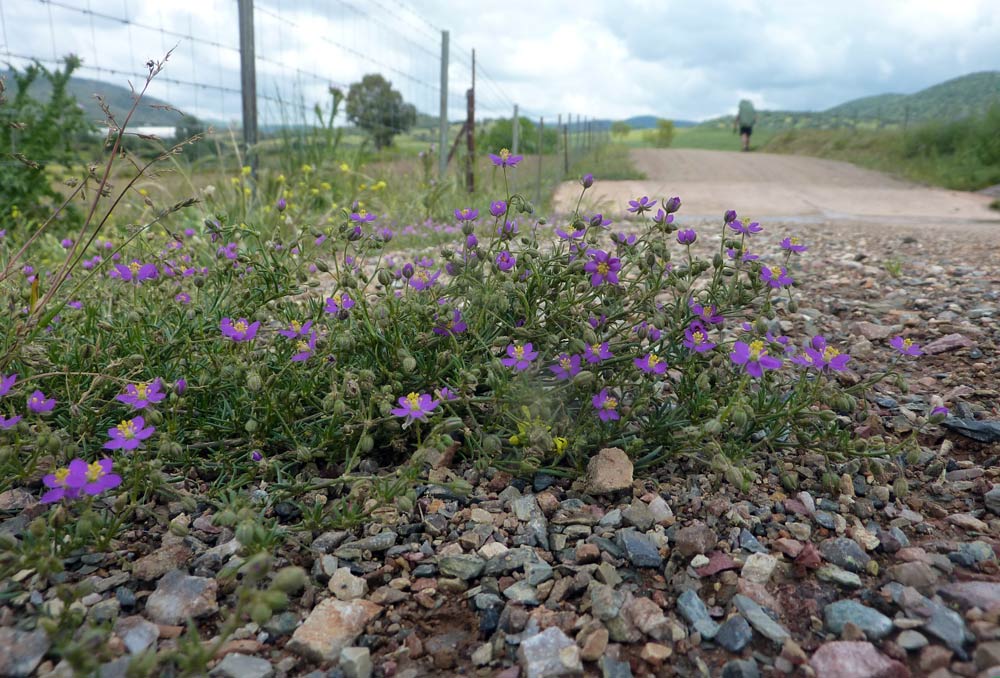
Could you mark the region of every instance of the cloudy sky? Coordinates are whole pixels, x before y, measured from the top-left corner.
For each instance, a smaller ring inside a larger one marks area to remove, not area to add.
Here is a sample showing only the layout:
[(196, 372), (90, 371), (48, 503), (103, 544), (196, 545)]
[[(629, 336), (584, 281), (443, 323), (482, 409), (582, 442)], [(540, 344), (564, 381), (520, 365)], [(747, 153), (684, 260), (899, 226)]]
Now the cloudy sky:
[[(1000, 4), (994, 0), (682, 0), (505, 0), (498, 2), (463, 0), (255, 0), (258, 89), (262, 119), (274, 122), (297, 117), (323, 97), (329, 85), (345, 86), (367, 72), (380, 71), (422, 112), (438, 110), (440, 29), (450, 30), (452, 55), (448, 101), (450, 118), (464, 117), (464, 92), (470, 78), (469, 51), (475, 46), (480, 66), (477, 97), (479, 116), (505, 115), (514, 101), (531, 116), (573, 113), (615, 119), (644, 114), (696, 120), (732, 112), (739, 98), (751, 98), (759, 108), (821, 110), (853, 98), (887, 92), (911, 93), (944, 80), (974, 71), (1000, 69)], [(123, 84), (142, 73), (142, 63), (177, 45), (168, 66), (150, 93), (188, 112), (219, 121), (239, 117), (239, 65), (236, 0), (0, 0), (0, 59), (20, 65), (27, 56), (50, 61), (73, 51), (85, 60), (81, 76)]]

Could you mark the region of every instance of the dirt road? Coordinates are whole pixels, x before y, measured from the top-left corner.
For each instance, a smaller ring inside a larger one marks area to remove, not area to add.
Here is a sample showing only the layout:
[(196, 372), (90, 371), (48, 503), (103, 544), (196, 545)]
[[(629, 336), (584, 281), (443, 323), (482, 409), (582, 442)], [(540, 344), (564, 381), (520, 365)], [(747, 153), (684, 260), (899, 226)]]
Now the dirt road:
[[(682, 197), (684, 217), (689, 220), (704, 218), (718, 219), (727, 208), (749, 217), (810, 222), (843, 222), (912, 225), (924, 223), (980, 232), (1000, 232), (1000, 212), (988, 208), (992, 198), (983, 195), (928, 187), (896, 179), (882, 173), (859, 168), (847, 163), (799, 156), (682, 149), (640, 149), (633, 151), (634, 164), (649, 177), (639, 181), (600, 181), (588, 192), (586, 206), (590, 209), (620, 215), (629, 200), (645, 195), (658, 199), (675, 195)], [(567, 183), (556, 192), (555, 205), (560, 210), (572, 209), (579, 194), (579, 184)]]

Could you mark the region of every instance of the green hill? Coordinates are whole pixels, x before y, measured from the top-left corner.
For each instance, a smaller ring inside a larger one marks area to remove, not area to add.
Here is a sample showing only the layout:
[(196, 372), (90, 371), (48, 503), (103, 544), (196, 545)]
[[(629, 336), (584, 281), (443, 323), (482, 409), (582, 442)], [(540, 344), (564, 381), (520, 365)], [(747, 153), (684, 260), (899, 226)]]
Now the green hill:
[[(70, 92), (83, 109), (88, 120), (97, 123), (104, 120), (104, 115), (94, 95), (100, 93), (120, 122), (132, 104), (132, 95), (128, 88), (102, 81), (76, 77), (72, 77), (68, 88)], [(175, 110), (166, 110), (167, 103), (147, 95), (143, 99), (132, 120), (132, 126), (175, 126), (181, 121), (183, 114)], [(50, 96), (51, 88), (50, 83), (43, 78), (38, 78), (29, 90), (33, 98), (44, 101)], [(12, 97), (16, 90), (16, 83), (10, 72), (2, 69), (0, 76), (4, 78)]]

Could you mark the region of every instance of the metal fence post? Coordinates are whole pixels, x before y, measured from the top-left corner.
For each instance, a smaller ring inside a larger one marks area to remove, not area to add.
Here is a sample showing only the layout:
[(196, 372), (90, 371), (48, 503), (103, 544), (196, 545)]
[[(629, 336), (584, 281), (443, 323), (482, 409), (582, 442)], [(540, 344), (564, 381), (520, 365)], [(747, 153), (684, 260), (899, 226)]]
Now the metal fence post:
[(512, 131), (512, 148), (510, 149), (511, 153), (515, 155), (518, 153), (519, 143), (519, 116), (518, 105), (514, 104), (513, 108)]
[(536, 188), (536, 204), (540, 204), (541, 200), (542, 172), (542, 167), (544, 155), (544, 117), (540, 117), (539, 121), (538, 140), (538, 166)]
[(471, 87), (467, 92), (467, 130), (466, 134), (467, 142), (466, 173), (466, 185), (468, 193), (474, 193), (475, 189), (474, 163), (475, 145), (475, 56), (475, 48), (472, 51), (472, 70)]
[(245, 159), (255, 175), (257, 167), (256, 147), (258, 140), (258, 129), (255, 68), (254, 20), (253, 0), (238, 0), (238, 17), (240, 49), (242, 117)]
[(443, 30), (441, 37), (440, 101), (439, 110), (439, 176), (443, 178), (447, 172), (448, 156), (448, 134), (449, 130), (448, 111), (448, 78), (449, 56), (449, 34), (448, 30)]

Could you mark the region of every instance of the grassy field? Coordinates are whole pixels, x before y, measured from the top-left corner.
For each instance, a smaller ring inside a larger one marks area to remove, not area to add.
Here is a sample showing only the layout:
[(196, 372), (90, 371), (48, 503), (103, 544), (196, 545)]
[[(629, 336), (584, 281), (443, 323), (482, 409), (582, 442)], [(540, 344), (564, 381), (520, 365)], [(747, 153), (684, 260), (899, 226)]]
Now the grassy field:
[[(700, 126), (677, 128), (670, 148), (681, 148), (737, 151), (740, 147), (740, 137), (729, 129)], [(631, 148), (653, 147), (644, 137), (647, 130), (631, 130), (625, 138), (616, 138), (615, 141)], [(751, 148), (758, 149), (774, 136), (773, 130), (756, 130), (751, 139)]]

